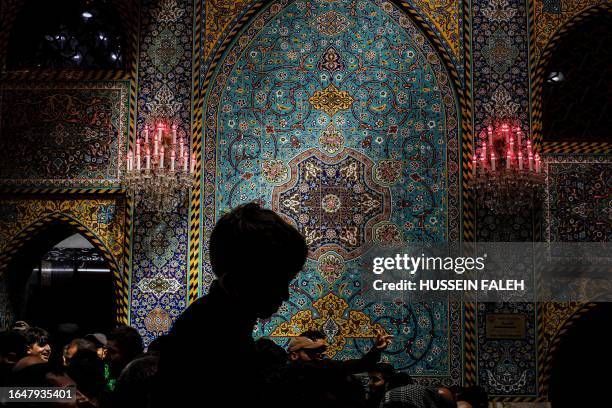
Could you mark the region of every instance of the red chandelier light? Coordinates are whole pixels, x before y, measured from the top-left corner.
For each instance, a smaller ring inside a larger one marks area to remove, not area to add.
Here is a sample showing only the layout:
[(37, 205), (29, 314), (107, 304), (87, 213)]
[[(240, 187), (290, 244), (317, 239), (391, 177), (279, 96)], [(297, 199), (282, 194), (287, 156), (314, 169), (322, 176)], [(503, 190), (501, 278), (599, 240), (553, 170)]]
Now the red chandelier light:
[(179, 126), (160, 121), (153, 127), (145, 126), (141, 135), (136, 140), (134, 150), (130, 149), (127, 154), (126, 166), (126, 179), (128, 191), (143, 204), (145, 208), (154, 211), (171, 211), (183, 203), (187, 192), (192, 185), (195, 161), (194, 155), (190, 155), (190, 147), (187, 138), (179, 137)]
[(543, 189), (544, 179), (542, 160), (538, 152), (534, 152), (532, 140), (527, 133), (522, 131), (521, 127), (508, 120), (498, 120), (489, 125), (480, 133), (472, 160), (472, 186), (476, 191), (479, 203), (493, 212), (511, 214), (522, 208), (528, 207), (532, 208), (537, 198)]
[(518, 172), (540, 174), (542, 170), (541, 156), (536, 152), (533, 152), (533, 148), (531, 140), (524, 134), (519, 126), (511, 126), (508, 122), (503, 122), (495, 126), (489, 125), (486, 130), (481, 135), (481, 144), (476, 150), (472, 158), (472, 174), (476, 177), (479, 173), (498, 173), (504, 170)]

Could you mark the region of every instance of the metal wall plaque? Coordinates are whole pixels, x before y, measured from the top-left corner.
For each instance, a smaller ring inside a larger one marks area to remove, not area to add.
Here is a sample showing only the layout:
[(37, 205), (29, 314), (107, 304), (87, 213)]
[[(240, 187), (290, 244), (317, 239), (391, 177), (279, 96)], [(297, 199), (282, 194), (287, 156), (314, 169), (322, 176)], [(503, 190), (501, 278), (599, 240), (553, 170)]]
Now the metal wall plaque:
[(486, 316), (486, 337), (492, 339), (524, 339), (526, 336), (526, 315), (510, 314), (491, 314)]

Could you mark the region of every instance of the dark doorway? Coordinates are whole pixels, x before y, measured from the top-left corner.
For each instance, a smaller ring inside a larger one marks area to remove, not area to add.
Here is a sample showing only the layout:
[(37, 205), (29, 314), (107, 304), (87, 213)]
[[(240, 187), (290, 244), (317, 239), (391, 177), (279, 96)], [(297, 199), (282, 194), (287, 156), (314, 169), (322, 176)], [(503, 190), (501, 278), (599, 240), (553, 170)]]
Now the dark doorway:
[(612, 326), (612, 303), (599, 303), (596, 307), (578, 319), (563, 336), (557, 351), (554, 355), (550, 381), (549, 396), (553, 408), (588, 406), (604, 406), (602, 405), (589, 405), (590, 402), (603, 401), (606, 397), (609, 389), (610, 369), (612, 365), (612, 352), (609, 330)]
[(106, 332), (115, 325), (115, 302), (113, 290), (113, 275), (108, 262), (101, 252), (71, 226), (58, 223), (51, 226), (43, 233), (35, 237), (23, 246), (9, 267), (9, 289), (15, 320), (24, 320), (30, 324), (44, 328), (53, 332), (60, 324), (73, 323), (77, 325), (81, 334), (93, 332)]

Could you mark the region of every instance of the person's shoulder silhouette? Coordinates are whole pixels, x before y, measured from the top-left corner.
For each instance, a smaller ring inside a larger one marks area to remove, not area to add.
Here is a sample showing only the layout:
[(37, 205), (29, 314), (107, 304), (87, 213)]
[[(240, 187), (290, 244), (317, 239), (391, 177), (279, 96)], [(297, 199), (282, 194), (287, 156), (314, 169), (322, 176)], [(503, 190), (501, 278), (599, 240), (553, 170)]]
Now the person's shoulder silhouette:
[(252, 333), (257, 318), (269, 318), (289, 296), (289, 283), (304, 266), (308, 250), (304, 237), (277, 214), (254, 203), (250, 203), (238, 207), (221, 217), (211, 233), (209, 248), (210, 263), (217, 279), (213, 282), (207, 294), (190, 305), (177, 320), (161, 350), (158, 377), (159, 398), (155, 399), (158, 404), (179, 406), (177, 402), (188, 404), (211, 400), (216, 400), (235, 403), (241, 401), (253, 402), (253, 392), (248, 392), (257, 380), (258, 366)]

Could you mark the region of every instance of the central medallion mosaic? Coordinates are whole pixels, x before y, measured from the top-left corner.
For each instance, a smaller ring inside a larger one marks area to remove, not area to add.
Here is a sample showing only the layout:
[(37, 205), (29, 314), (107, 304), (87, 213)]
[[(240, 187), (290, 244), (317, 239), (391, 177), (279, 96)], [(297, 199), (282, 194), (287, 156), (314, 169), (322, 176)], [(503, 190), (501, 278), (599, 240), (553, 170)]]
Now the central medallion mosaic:
[(364, 155), (348, 149), (332, 159), (316, 149), (311, 149), (295, 157), (289, 164), (293, 176), (288, 182), (274, 189), (272, 196), (272, 208), (288, 218), (305, 236), (312, 258), (316, 258), (323, 253), (329, 250), (335, 251), (346, 259), (352, 259), (362, 254), (368, 247), (371, 242), (372, 226), (378, 222), (389, 219), (391, 198), (389, 189), (375, 184), (371, 178), (373, 162)]

